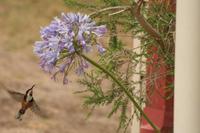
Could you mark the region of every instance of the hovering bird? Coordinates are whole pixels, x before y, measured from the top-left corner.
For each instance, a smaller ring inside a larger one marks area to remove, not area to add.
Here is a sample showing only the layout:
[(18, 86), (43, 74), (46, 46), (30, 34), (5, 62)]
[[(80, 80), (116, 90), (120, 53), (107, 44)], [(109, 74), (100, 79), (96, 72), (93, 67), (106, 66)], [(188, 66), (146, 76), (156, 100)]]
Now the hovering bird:
[(10, 94), (12, 98), (19, 102), (21, 102), (21, 108), (18, 112), (16, 116), (16, 119), (21, 120), (22, 120), (22, 115), (24, 115), (26, 111), (26, 110), (30, 108), (32, 112), (33, 112), (37, 115), (41, 117), (46, 117), (43, 112), (42, 112), (40, 108), (35, 101), (33, 97), (33, 89), (35, 86), (36, 85), (32, 85), (32, 87), (26, 91), (26, 93), (24, 94), (17, 92), (6, 89), (9, 94)]

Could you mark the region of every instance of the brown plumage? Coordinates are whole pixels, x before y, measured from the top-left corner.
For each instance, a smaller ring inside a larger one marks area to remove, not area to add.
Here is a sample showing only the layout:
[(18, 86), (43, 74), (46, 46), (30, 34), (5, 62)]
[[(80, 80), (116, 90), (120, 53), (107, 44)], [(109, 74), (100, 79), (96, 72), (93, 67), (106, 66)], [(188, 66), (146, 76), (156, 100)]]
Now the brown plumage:
[(26, 110), (30, 108), (32, 112), (33, 112), (37, 115), (41, 117), (46, 117), (46, 115), (42, 112), (40, 108), (35, 101), (33, 97), (33, 89), (35, 85), (34, 85), (29, 89), (27, 90), (25, 94), (20, 93), (18, 92), (12, 91), (8, 89), (6, 89), (9, 94), (10, 94), (13, 99), (19, 102), (21, 102), (21, 108), (18, 112), (16, 116), (16, 119), (21, 120), (23, 119), (20, 117), (23, 117), (21, 116), (25, 114)]

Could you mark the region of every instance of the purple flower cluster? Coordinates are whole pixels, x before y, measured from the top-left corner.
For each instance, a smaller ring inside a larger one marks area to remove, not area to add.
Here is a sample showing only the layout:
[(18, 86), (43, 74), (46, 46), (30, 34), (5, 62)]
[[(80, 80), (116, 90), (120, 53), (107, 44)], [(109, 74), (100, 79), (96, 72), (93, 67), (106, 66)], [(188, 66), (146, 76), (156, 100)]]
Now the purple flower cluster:
[(76, 66), (76, 71), (78, 74), (82, 73), (83, 69), (88, 67), (88, 66), (87, 62), (82, 59), (80, 58), (82, 57), (76, 57), (75, 55), (75, 51), (88, 52), (90, 51), (93, 45), (96, 45), (100, 53), (102, 53), (106, 50), (98, 43), (97, 38), (102, 36), (107, 32), (106, 27), (105, 25), (97, 26), (95, 22), (87, 15), (82, 14), (78, 13), (68, 13), (66, 14), (62, 13), (60, 18), (56, 18), (51, 22), (49, 26), (43, 28), (42, 27), (40, 32), (42, 40), (36, 42), (34, 47), (34, 51), (40, 59), (40, 64), (43, 69), (44, 70), (48, 72), (52, 72), (54, 71), (56, 67), (58, 67), (60, 72), (65, 72), (67, 68), (68, 69), (70, 68), (70, 64), (74, 63), (77, 58), (79, 62), (79, 66)]

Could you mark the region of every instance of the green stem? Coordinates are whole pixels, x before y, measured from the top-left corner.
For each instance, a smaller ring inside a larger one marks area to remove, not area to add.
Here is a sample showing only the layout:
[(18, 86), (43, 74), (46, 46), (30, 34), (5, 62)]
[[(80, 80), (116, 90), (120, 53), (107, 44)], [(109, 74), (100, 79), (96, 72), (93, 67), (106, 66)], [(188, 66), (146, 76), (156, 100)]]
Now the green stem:
[(126, 87), (124, 87), (122, 83), (114, 76), (113, 75), (113, 74), (101, 66), (102, 65), (97, 64), (97, 63), (86, 56), (85, 55), (78, 52), (76, 52), (77, 54), (81, 56), (93, 65), (101, 70), (113, 79), (113, 81), (115, 81), (123, 90), (133, 103), (134, 105), (138, 110), (144, 118), (152, 127), (156, 132), (156, 133), (160, 133), (160, 131), (156, 125), (154, 125), (154, 124), (143, 111), (142, 109), (138, 104), (131, 94)]

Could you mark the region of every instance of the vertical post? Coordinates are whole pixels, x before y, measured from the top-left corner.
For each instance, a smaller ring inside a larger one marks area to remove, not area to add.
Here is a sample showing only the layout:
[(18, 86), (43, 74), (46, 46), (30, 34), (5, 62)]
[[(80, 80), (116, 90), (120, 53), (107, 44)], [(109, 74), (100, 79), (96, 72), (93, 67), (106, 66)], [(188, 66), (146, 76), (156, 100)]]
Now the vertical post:
[[(135, 111), (134, 106), (133, 104), (132, 111), (133, 118), (132, 122), (131, 133), (140, 133), (140, 119), (139, 121), (136, 115), (134, 115), (134, 111), (134, 109)], [(133, 48), (138, 48), (133, 51), (137, 53), (139, 54), (141, 53), (140, 44), (140, 40), (135, 38), (133, 38)], [(140, 75), (138, 74), (134, 74), (133, 77), (133, 81), (140, 81)], [(139, 62), (134, 69), (135, 69), (135, 71), (139, 73), (141, 68), (141, 64)], [(135, 90), (135, 91), (139, 91), (141, 89), (141, 85), (139, 84), (135, 85), (134, 84)]]
[(200, 111), (200, 14), (200, 10), (199, 6), (200, 4), (200, 0), (178, 0), (177, 5), (177, 10), (176, 43), (176, 47), (175, 70), (175, 118), (174, 133), (200, 133), (200, 115), (199, 117)]

